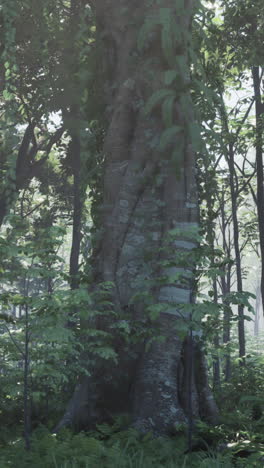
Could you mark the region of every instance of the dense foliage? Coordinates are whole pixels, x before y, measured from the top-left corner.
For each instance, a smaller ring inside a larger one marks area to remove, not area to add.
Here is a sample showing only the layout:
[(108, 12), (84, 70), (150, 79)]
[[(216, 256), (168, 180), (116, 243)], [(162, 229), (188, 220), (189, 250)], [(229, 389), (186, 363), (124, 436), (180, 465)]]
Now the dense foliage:
[[(165, 338), (154, 324), (165, 305), (154, 303), (149, 290), (165, 281), (163, 277), (155, 277), (155, 283), (147, 281), (132, 301), (145, 304), (146, 320), (132, 320), (130, 314), (131, 303), (122, 312), (116, 308), (111, 295), (112, 283), (99, 280), (94, 288), (92, 272), (100, 239), (100, 208), (104, 187), (102, 175), (104, 166), (103, 144), (107, 125), (103, 99), (104, 85), (115, 57), (109, 57), (109, 63), (100, 63), (104, 42), (97, 35), (93, 1), (43, 0), (0, 0), (1, 69), (0, 74), (0, 224), (0, 396), (0, 467), (139, 467), (203, 467), (262, 466), (264, 458), (264, 422), (263, 405), (264, 375), (262, 302), (264, 295), (264, 205), (262, 148), (263, 144), (263, 42), (264, 6), (262, 0), (230, 0), (203, 2), (195, 12), (191, 39), (184, 37), (183, 42), (189, 42), (190, 80), (186, 86), (184, 77), (187, 65), (180, 52), (171, 47), (170, 34), (176, 37), (166, 10), (161, 8), (160, 23), (151, 17), (146, 19), (138, 37), (138, 49), (143, 50), (154, 27), (161, 27), (163, 50), (168, 65), (164, 87), (152, 95), (146, 104), (145, 113), (149, 115), (160, 106), (165, 129), (158, 144), (161, 152), (168, 151), (177, 139), (173, 153), (176, 184), (183, 162), (179, 153), (188, 135), (197, 154), (197, 177), (199, 185), (200, 231), (189, 232), (189, 240), (199, 244), (191, 253), (196, 265), (194, 288), (197, 301), (182, 308), (182, 319), (178, 323), (178, 332), (182, 337), (199, 335), (207, 360), (210, 381), (220, 412), (220, 423), (213, 427), (201, 421), (189, 421), (189, 427), (176, 425), (170, 437), (160, 438), (140, 434), (133, 428), (127, 414), (108, 414), (91, 431), (76, 433), (64, 428), (58, 434), (53, 432), (80, 376), (88, 376), (96, 363), (113, 368), (119, 359), (112, 339), (117, 337), (124, 355), (129, 353), (131, 343), (136, 347), (143, 341), (148, 344)], [(180, 129), (173, 121), (173, 105), (180, 88), (180, 102), (189, 114), (189, 92), (195, 107), (195, 121)], [(114, 319), (107, 330), (97, 328), (96, 323), (104, 318), (106, 312)], [(179, 282), (179, 272), (170, 281)], [(165, 247), (170, 250), (171, 238)], [(169, 235), (179, 235), (172, 229)]]

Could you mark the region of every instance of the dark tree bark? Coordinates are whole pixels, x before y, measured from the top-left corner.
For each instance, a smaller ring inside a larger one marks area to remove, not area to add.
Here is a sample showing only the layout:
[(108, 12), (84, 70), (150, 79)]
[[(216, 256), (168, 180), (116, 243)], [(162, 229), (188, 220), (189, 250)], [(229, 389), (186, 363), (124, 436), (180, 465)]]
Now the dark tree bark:
[(226, 382), (230, 381), (231, 375), (231, 359), (229, 345), (230, 345), (231, 331), (231, 321), (232, 311), (229, 302), (225, 298), (226, 294), (230, 293), (230, 284), (229, 279), (230, 277), (227, 272), (228, 278), (223, 277), (221, 278), (222, 290), (224, 306), (223, 329), (223, 344), (227, 346), (225, 354), (225, 365), (224, 369), (225, 379)]
[[(211, 267), (214, 268), (215, 266), (215, 256), (214, 252), (215, 248), (215, 221), (214, 200), (212, 191), (211, 186), (207, 192), (206, 200), (208, 212), (207, 219), (207, 237), (208, 243), (210, 247), (211, 253)], [(219, 319), (219, 317), (215, 317), (215, 321), (216, 329), (213, 339), (214, 346), (213, 363), (213, 386), (214, 390), (220, 389), (221, 383), (221, 373), (219, 353), (219, 347), (220, 343), (219, 336), (219, 332), (217, 328), (217, 322)], [(213, 300), (214, 304), (218, 305), (218, 297), (217, 280), (216, 276), (212, 279), (213, 296)]]
[[(256, 158), (257, 180), (257, 211), (258, 215), (259, 235), (260, 243), (261, 263), (262, 267), (261, 272), (261, 289), (263, 312), (264, 310), (264, 186), (263, 163), (263, 105), (261, 97), (261, 84), (260, 71), (259, 66), (253, 66), (252, 69), (253, 84), (255, 100), (256, 129)], [(262, 73), (263, 76), (263, 70)]]
[[(221, 386), (221, 370), (219, 352), (220, 343), (219, 336), (219, 332), (217, 331), (215, 332), (214, 341), (214, 346), (215, 350), (214, 351), (215, 353), (213, 357), (213, 389), (215, 390), (219, 390)], [(214, 302), (216, 305), (218, 303), (217, 284), (217, 283), (216, 279), (214, 279), (213, 284), (214, 298), (213, 296)]]
[[(234, 163), (234, 152), (233, 143), (230, 143), (229, 146), (228, 163), (230, 174), (231, 201), (232, 207), (233, 233), (234, 231), (234, 244), (236, 264), (237, 290), (240, 294), (243, 292), (242, 268), (241, 265), (241, 257), (239, 241), (239, 230), (237, 212), (237, 203), (238, 187), (236, 187), (236, 179)], [(239, 350), (240, 364), (243, 365), (245, 364), (245, 359), (246, 349), (245, 336), (244, 313), (244, 308), (243, 304), (238, 304), (238, 315), (239, 319), (238, 324)]]
[[(232, 214), (233, 232), (234, 252), (235, 250), (236, 270), (237, 292), (242, 294), (243, 290), (242, 268), (241, 263), (241, 256), (239, 240), (239, 228), (237, 212), (238, 207), (237, 198), (238, 200), (239, 191), (237, 175), (235, 169), (234, 137), (229, 129), (228, 119), (223, 98), (221, 95), (222, 103), (222, 116), (223, 126), (226, 136), (228, 144), (228, 149), (226, 155), (230, 176), (231, 206)], [(244, 309), (244, 304), (238, 304), (238, 315), (239, 319), (238, 324), (239, 350), (240, 364), (245, 365), (246, 344), (245, 339)]]
[[(144, 20), (160, 14), (160, 5), (149, 6), (149, 2), (121, 0), (96, 0), (95, 5), (99, 49), (101, 49), (100, 64), (106, 64), (103, 87), (108, 125), (105, 138), (104, 197), (101, 220), (102, 228), (101, 244), (96, 253), (96, 278), (113, 283), (112, 300), (116, 310), (129, 310), (132, 322), (141, 321), (141, 328), (151, 325), (143, 303), (131, 303), (134, 294), (146, 291), (146, 282), (161, 276), (167, 278), (160, 287), (155, 286), (151, 291), (154, 300), (167, 306), (154, 323), (164, 341), (155, 340), (149, 344), (148, 350), (141, 346), (133, 346), (127, 354), (116, 343), (116, 349), (119, 354), (119, 364), (109, 369), (109, 365), (94, 370), (89, 386), (85, 377), (79, 384), (64, 416), (58, 427), (69, 423), (80, 424), (78, 413), (82, 393), (83, 405), (89, 415), (87, 391), (82, 392), (83, 387), (93, 388), (98, 396), (97, 405), (103, 407), (104, 414), (125, 409), (132, 412), (133, 425), (142, 432), (151, 431), (157, 434), (167, 433), (175, 423), (185, 422), (188, 414), (186, 344), (177, 329), (181, 320), (181, 306), (192, 303), (193, 293), (192, 280), (187, 280), (195, 266), (190, 254), (196, 246), (196, 242), (190, 239), (190, 231), (198, 227), (198, 209), (195, 176), (195, 157), (190, 141), (184, 141), (181, 154), (182, 164), (177, 179), (169, 150), (161, 153), (158, 147), (164, 124), (159, 109), (155, 109), (150, 116), (145, 114), (144, 105), (151, 96), (163, 86), (163, 78), (168, 66), (162, 52), (159, 26), (154, 27), (141, 52), (137, 47), (138, 36)], [(217, 421), (217, 410), (209, 389), (204, 358), (199, 347), (194, 346), (194, 367), (191, 391), (193, 417), (203, 417), (210, 421)], [(162, 7), (171, 9), (171, 13), (179, 23), (189, 29), (192, 15), (192, 2), (186, 0), (184, 9), (178, 11), (173, 0), (163, 0)], [(176, 98), (174, 104), (174, 124), (184, 127), (187, 121), (193, 121), (193, 111), (182, 106), (181, 100)], [(170, 276), (181, 273), (186, 281), (171, 282)], [(187, 59), (187, 45), (182, 37), (181, 56)], [(189, 78), (179, 67), (179, 72), (187, 85)], [(169, 237), (172, 228), (180, 233), (176, 238)], [(109, 318), (100, 322), (101, 327), (109, 327)], [(180, 146), (180, 137), (174, 144)], [(183, 263), (183, 256), (190, 259)], [(90, 413), (90, 424), (94, 416)]]
[(30, 337), (29, 337), (28, 308), (28, 304), (25, 307), (25, 320), (26, 318), (25, 327), (25, 339), (24, 362), (24, 380), (23, 384), (24, 388), (24, 429), (25, 447), (28, 451), (30, 448), (30, 443), (31, 421), (30, 395), (29, 383), (30, 371), (29, 343)]
[[(19, 148), (16, 163), (15, 180), (8, 180), (7, 187), (0, 191), (0, 227), (3, 223), (4, 219), (8, 214), (12, 205), (16, 199), (20, 191), (28, 186), (31, 181), (34, 177), (38, 177), (43, 165), (47, 160), (50, 152), (54, 144), (58, 142), (62, 136), (64, 131), (63, 127), (58, 129), (50, 138), (46, 143), (44, 147), (38, 144), (35, 137), (34, 132), (35, 125), (29, 124), (24, 134), (23, 139)], [(45, 151), (45, 155), (40, 159), (35, 159), (39, 150)]]
[(79, 283), (78, 272), (79, 274), (79, 261), (81, 238), (81, 219), (82, 215), (81, 184), (81, 176), (80, 172), (81, 170), (80, 147), (80, 142), (78, 136), (73, 136), (69, 146), (69, 150), (72, 163), (73, 175), (74, 182), (73, 183), (73, 217), (72, 238), (72, 242), (70, 258), (70, 283), (71, 289), (78, 289)]
[[(82, 184), (83, 176), (81, 173), (81, 148), (80, 131), (79, 126), (81, 122), (80, 110), (76, 101), (70, 106), (70, 112), (63, 110), (63, 116), (66, 124), (68, 120), (68, 131), (71, 138), (68, 148), (68, 156), (73, 176), (73, 213), (72, 240), (70, 258), (70, 286), (73, 291), (79, 288), (79, 263), (81, 240), (81, 230), (83, 203), (84, 196)], [(77, 91), (79, 83), (78, 78), (78, 51), (76, 48), (76, 37), (78, 33), (78, 27), (82, 11), (82, 6), (81, 2), (75, 0), (71, 0), (69, 30), (69, 38), (71, 38), (72, 43), (69, 48), (68, 53), (71, 58), (67, 57), (69, 70), (69, 74), (73, 76), (70, 82), (71, 84), (68, 91), (71, 95), (71, 99), (75, 101), (78, 94)]]
[[(230, 342), (231, 332), (231, 321), (232, 311), (228, 300), (226, 296), (230, 293), (231, 289), (231, 264), (229, 263), (223, 266), (223, 274), (221, 277), (221, 288), (223, 300), (224, 309), (223, 324), (223, 343), (226, 347), (224, 359), (225, 363), (224, 368), (225, 381), (229, 381), (231, 377), (231, 359), (229, 346)], [(222, 247), (225, 254), (227, 258), (231, 258), (231, 248), (232, 250), (230, 235), (230, 229), (227, 233), (227, 228), (230, 220), (226, 219), (225, 210), (225, 185), (222, 189), (220, 205), (220, 227), (222, 235)]]

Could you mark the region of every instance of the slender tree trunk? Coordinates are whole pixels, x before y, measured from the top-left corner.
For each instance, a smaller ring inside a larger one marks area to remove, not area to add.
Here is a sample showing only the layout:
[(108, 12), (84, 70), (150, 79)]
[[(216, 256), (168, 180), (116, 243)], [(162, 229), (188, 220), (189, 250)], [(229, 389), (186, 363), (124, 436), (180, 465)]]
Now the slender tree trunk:
[(68, 148), (68, 160), (73, 176), (73, 214), (72, 237), (72, 241), (70, 257), (70, 286), (72, 290), (78, 289), (79, 285), (79, 262), (81, 238), (82, 202), (82, 190), (81, 159), (81, 143), (80, 139), (81, 129), (81, 122), (80, 97), (78, 93), (78, 88), (80, 84), (78, 76), (79, 66), (78, 48), (76, 46), (80, 20), (82, 13), (82, 2), (78, 0), (70, 0), (70, 14), (68, 36), (68, 40), (67, 55), (64, 59), (67, 65), (68, 73), (73, 76), (69, 84), (68, 82), (67, 92), (70, 96), (69, 101), (73, 100), (69, 108), (63, 109), (63, 118), (71, 139)]
[[(237, 292), (242, 294), (243, 290), (242, 274), (241, 259), (240, 249), (239, 242), (239, 230), (237, 212), (237, 194), (238, 190), (235, 185), (236, 184), (235, 177), (236, 179), (234, 164), (234, 152), (233, 143), (229, 143), (229, 147), (228, 162), (230, 174), (231, 201), (232, 207), (233, 233), (234, 231), (234, 244), (236, 264), (237, 286)], [(244, 315), (244, 308), (243, 304), (238, 304), (238, 315), (239, 319), (238, 324), (239, 350), (240, 364), (245, 366), (245, 359), (246, 349), (245, 338)]]
[[(215, 257), (214, 253), (215, 245), (215, 234), (214, 209), (212, 193), (209, 191), (207, 198), (208, 215), (207, 226), (207, 237), (208, 241), (211, 251), (211, 267), (214, 268), (215, 266)], [(219, 344), (220, 346), (219, 337), (219, 333), (217, 329), (213, 339), (214, 346), (213, 363), (213, 386), (214, 390), (219, 389), (221, 385), (220, 358), (219, 357)], [(213, 298), (214, 304), (218, 305), (217, 277), (214, 277), (212, 282), (213, 292)], [(215, 322), (219, 321), (219, 317), (215, 317)], [(217, 327), (217, 322), (215, 326)]]
[[(235, 160), (233, 136), (229, 130), (228, 120), (223, 97), (222, 100), (222, 117), (223, 125), (228, 142), (228, 151), (226, 155), (226, 159), (228, 164), (230, 175), (230, 185), (231, 197), (232, 215), (233, 229), (234, 245), (236, 265), (237, 293), (242, 293), (243, 291), (242, 268), (241, 263), (241, 257), (239, 241), (239, 228), (237, 212), (238, 207), (237, 203), (238, 191), (238, 187), (237, 176), (235, 170)], [(239, 319), (238, 324), (239, 350), (240, 364), (245, 366), (245, 357), (246, 349), (244, 319), (244, 308), (243, 304), (238, 304), (238, 315)]]
[(79, 261), (81, 238), (81, 223), (82, 211), (81, 188), (81, 176), (80, 172), (81, 168), (80, 151), (80, 144), (78, 136), (73, 136), (70, 145), (69, 150), (71, 154), (72, 167), (73, 171), (74, 183), (73, 218), (72, 238), (72, 242), (70, 258), (70, 283), (71, 289), (78, 289), (79, 283), (78, 272), (79, 274)]
[[(229, 345), (230, 345), (231, 330), (231, 326), (230, 324), (232, 312), (229, 303), (224, 299), (224, 306), (223, 329), (223, 344), (228, 347), (227, 348), (225, 352), (225, 367), (224, 371), (225, 377), (225, 381), (228, 382), (230, 380), (231, 376), (231, 361)], [(225, 296), (230, 290), (227, 286), (226, 280), (225, 278), (221, 278), (223, 296), (226, 297)]]
[(262, 265), (261, 272), (261, 290), (263, 310), (264, 312), (264, 186), (263, 163), (263, 104), (261, 98), (261, 87), (260, 70), (258, 66), (253, 66), (252, 71), (253, 83), (255, 99), (256, 130), (256, 157), (257, 179), (257, 211), (258, 215), (259, 235), (260, 242), (261, 264)]
[(260, 313), (260, 304), (262, 303), (261, 296), (261, 289), (260, 284), (257, 288), (256, 293), (256, 303), (255, 308), (254, 327), (254, 336), (257, 337), (259, 336), (259, 331)]
[[(228, 382), (231, 377), (231, 362), (230, 351), (229, 344), (230, 346), (231, 326), (231, 319), (232, 311), (226, 295), (230, 293), (231, 285), (231, 265), (229, 264), (223, 267), (223, 274), (221, 277), (221, 286), (223, 301), (224, 308), (223, 323), (223, 344), (225, 347), (225, 353), (224, 357), (225, 363), (224, 369), (225, 381)], [(222, 243), (223, 250), (228, 259), (230, 258), (231, 250), (230, 240), (230, 236), (228, 236), (226, 231), (227, 227), (227, 222), (225, 214), (225, 187), (223, 187), (222, 192), (222, 197), (220, 209), (221, 213), (221, 221)]]
[(25, 346), (24, 367), (24, 428), (25, 446), (28, 451), (30, 448), (30, 410), (29, 387), (29, 341), (28, 318), (28, 307), (26, 306), (25, 314), (26, 314)]
[(0, 202), (0, 225), (1, 227), (4, 221), (4, 219), (8, 212), (7, 207), (7, 203), (6, 199), (2, 197), (0, 198), (2, 198)]
[[(219, 348), (220, 344), (219, 337), (219, 332), (217, 331), (215, 332), (214, 341), (215, 353), (213, 357), (213, 386), (214, 390), (219, 390), (221, 386), (221, 371), (219, 353)], [(218, 303), (217, 284), (217, 282), (215, 278), (213, 282), (214, 299), (214, 303), (217, 304)]]
[[(30, 385), (29, 381), (30, 375), (30, 363), (29, 344), (30, 340), (29, 323), (29, 313), (28, 306), (26, 303), (25, 310), (25, 335), (24, 358), (24, 380), (23, 384), (24, 388), (24, 432), (25, 446), (26, 450), (30, 450), (31, 417), (31, 404)], [(29, 284), (28, 279), (27, 281), (26, 295), (28, 296), (28, 292)]]

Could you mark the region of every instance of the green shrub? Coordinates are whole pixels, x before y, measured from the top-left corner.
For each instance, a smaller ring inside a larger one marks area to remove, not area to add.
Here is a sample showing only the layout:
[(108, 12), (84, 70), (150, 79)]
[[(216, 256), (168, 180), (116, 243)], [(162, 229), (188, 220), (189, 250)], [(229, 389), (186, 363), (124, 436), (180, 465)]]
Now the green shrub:
[[(247, 459), (247, 464), (242, 460), (235, 463), (232, 459), (232, 453), (220, 453), (216, 451), (202, 451), (190, 454), (184, 453), (186, 449), (186, 442), (183, 436), (177, 436), (177, 438), (153, 438), (151, 434), (142, 436), (132, 429), (125, 431), (116, 432), (106, 436), (107, 425), (101, 425), (98, 431), (90, 434), (86, 433), (72, 434), (69, 430), (64, 430), (58, 435), (53, 435), (44, 427), (37, 430), (32, 435), (30, 451), (25, 451), (23, 439), (14, 440), (0, 450), (0, 468), (78, 468), (215, 468), (250, 467), (258, 466), (256, 461)], [(255, 459), (259, 460), (260, 454), (255, 455)]]

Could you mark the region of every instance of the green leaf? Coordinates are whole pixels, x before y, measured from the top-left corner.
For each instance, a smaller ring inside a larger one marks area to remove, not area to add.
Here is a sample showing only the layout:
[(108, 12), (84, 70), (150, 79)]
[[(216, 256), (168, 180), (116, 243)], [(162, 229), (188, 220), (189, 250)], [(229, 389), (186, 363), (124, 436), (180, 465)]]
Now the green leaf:
[(194, 151), (200, 151), (202, 146), (202, 141), (200, 133), (200, 128), (199, 124), (195, 122), (192, 122), (188, 124), (188, 131), (191, 138), (191, 140)]
[(159, 146), (159, 150), (162, 151), (170, 144), (174, 141), (177, 135), (181, 132), (182, 132), (182, 128), (179, 126), (178, 126), (175, 125), (171, 127), (167, 129), (162, 133)]
[(173, 65), (175, 64), (175, 54), (174, 49), (172, 29), (171, 27), (172, 9), (170, 8), (161, 8), (160, 11), (160, 18), (162, 26), (161, 40), (162, 48), (163, 53), (167, 60), (168, 64), (172, 66)]
[(181, 76), (183, 76), (185, 79), (185, 81), (187, 76), (188, 78), (189, 71), (188, 64), (187, 60), (186, 55), (177, 55), (175, 58), (175, 60), (179, 70), (180, 70)]
[(154, 17), (150, 18), (147, 18), (144, 23), (138, 35), (137, 43), (137, 47), (139, 51), (143, 51), (141, 50), (143, 49), (145, 44), (149, 37), (149, 33), (153, 30), (156, 25), (159, 24), (159, 19)]
[(8, 101), (12, 99), (13, 95), (9, 92), (6, 90), (5, 91), (4, 89), (3, 94), (4, 99)]
[(166, 341), (166, 337), (162, 335), (158, 335), (160, 336), (154, 336), (149, 339), (146, 344), (145, 347), (146, 352), (148, 352), (150, 350), (151, 346), (154, 342), (163, 343)]
[(105, 346), (106, 347), (95, 347), (91, 346), (91, 351), (98, 356), (106, 360), (113, 360), (116, 364), (117, 362), (117, 355), (113, 348)]
[(240, 403), (247, 402), (252, 402), (261, 403), (263, 402), (263, 398), (260, 396), (250, 396), (244, 395), (246, 396), (242, 396), (239, 401)]
[(159, 304), (154, 304), (147, 307), (147, 312), (148, 312), (151, 319), (151, 320), (155, 320), (159, 317), (160, 313), (164, 312), (168, 307), (168, 304), (162, 303), (157, 303)]
[(6, 314), (2, 312), (0, 314), (0, 320), (3, 320), (8, 323), (15, 323), (15, 321), (14, 317), (8, 314)]
[(175, 96), (170, 96), (166, 98), (165, 98), (163, 103), (162, 104), (162, 118), (164, 123), (166, 127), (171, 127), (173, 124), (173, 115), (175, 99)]
[(176, 97), (175, 91), (174, 91), (170, 89), (164, 88), (153, 93), (153, 94), (149, 99), (146, 104), (144, 110), (145, 114), (149, 114), (157, 104), (165, 98), (171, 96)]
[(176, 78), (178, 76), (178, 72), (174, 69), (171, 69), (166, 71), (164, 77), (164, 81), (165, 85), (170, 86)]
[(177, 142), (176, 146), (173, 152), (172, 153), (172, 162), (174, 166), (176, 174), (177, 179), (179, 179), (181, 175), (181, 170), (184, 157), (184, 138), (180, 138)]

